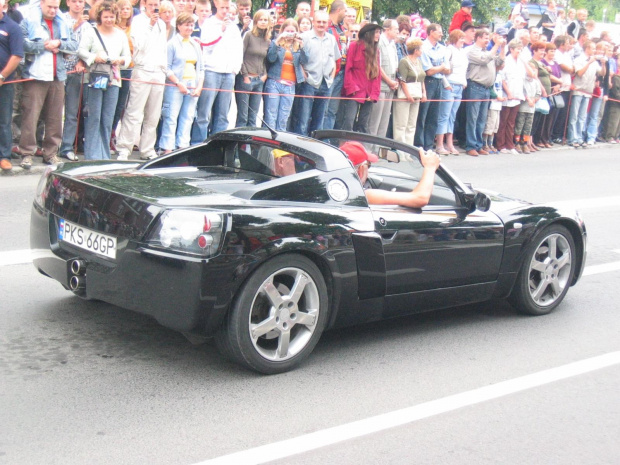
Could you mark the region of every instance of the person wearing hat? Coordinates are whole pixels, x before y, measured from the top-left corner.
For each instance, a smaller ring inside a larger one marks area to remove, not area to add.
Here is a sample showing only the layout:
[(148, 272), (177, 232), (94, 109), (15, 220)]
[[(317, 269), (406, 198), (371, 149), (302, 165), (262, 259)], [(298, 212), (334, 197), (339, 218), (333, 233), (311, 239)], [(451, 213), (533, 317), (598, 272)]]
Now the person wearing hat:
[(361, 28), (357, 41), (351, 43), (348, 49), (343, 88), (343, 95), (350, 98), (342, 102), (337, 116), (336, 129), (340, 129), (365, 133), (369, 133), (369, 124), (372, 108), (379, 98), (381, 82), (378, 45), (382, 27), (375, 23), (368, 23)]
[(362, 143), (355, 141), (347, 141), (339, 147), (347, 156), (355, 168), (358, 175), (363, 186), (368, 203), (372, 205), (399, 205), (411, 208), (421, 208), (427, 205), (430, 199), (433, 189), (435, 173), (441, 163), (438, 155), (429, 151), (419, 150), (420, 158), (423, 168), (423, 173), (416, 187), (411, 192), (397, 192), (378, 189), (372, 189), (368, 182), (368, 170), (371, 164), (376, 162), (380, 159), (376, 155), (369, 153)]
[(451, 23), (449, 27), (449, 33), (456, 29), (462, 29), (461, 27), (465, 21), (466, 22), (473, 23), (472, 10), (475, 5), (471, 0), (463, 0), (461, 3), (461, 9), (456, 12), (453, 16)]

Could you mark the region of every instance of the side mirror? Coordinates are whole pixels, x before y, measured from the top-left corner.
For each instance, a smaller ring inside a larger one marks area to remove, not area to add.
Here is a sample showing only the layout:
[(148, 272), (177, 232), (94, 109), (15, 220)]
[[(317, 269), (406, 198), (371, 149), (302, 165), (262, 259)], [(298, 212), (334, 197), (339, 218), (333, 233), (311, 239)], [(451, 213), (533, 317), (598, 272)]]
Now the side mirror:
[(388, 162), (399, 163), (400, 159), (398, 153), (386, 147), (381, 147), (379, 150), (379, 158), (387, 160)]
[(491, 200), (488, 195), (485, 194), (480, 192), (477, 192), (474, 198), (474, 204), (476, 209), (480, 211), (485, 212), (489, 210), (491, 204)]

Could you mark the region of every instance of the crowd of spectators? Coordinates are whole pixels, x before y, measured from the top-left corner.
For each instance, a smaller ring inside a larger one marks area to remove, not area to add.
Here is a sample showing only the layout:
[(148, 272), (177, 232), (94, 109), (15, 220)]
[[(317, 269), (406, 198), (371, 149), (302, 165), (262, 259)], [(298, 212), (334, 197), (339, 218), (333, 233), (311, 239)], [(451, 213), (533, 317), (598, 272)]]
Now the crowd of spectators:
[(618, 68), (618, 46), (605, 31), (595, 36), (596, 25), (585, 10), (563, 10), (550, 0), (541, 19), (533, 25), (525, 0), (516, 4), (505, 24), (496, 24), (493, 31), (485, 25), (476, 25), (472, 15), (475, 3), (463, 0), (445, 36), (442, 27), (414, 13), (386, 19), (380, 25), (363, 20), (342, 0), (334, 0), (327, 10), (312, 11), (309, 2), (298, 2), (294, 18), (280, 17), (278, 10), (259, 9), (252, 15), (252, 0), (137, 0), (67, 0), (67, 11), (60, 11), (60, 0), (34, 0), (18, 10), (0, 2), (0, 161), (3, 171), (11, 170), (11, 157), (18, 158), (23, 169), (29, 169), (38, 154), (48, 164), (59, 163), (59, 156), (75, 162), (81, 152), (87, 160), (110, 159), (111, 155), (125, 161), (135, 149), (144, 160), (201, 142), (210, 135), (228, 128), (233, 93), (237, 109), (236, 127), (266, 124), (276, 130), (289, 130), (305, 136), (318, 129), (345, 129), (388, 137), (445, 155), (464, 153), (472, 157), (492, 153), (530, 153), (559, 143), (584, 148), (600, 141), (620, 143), (620, 76)]

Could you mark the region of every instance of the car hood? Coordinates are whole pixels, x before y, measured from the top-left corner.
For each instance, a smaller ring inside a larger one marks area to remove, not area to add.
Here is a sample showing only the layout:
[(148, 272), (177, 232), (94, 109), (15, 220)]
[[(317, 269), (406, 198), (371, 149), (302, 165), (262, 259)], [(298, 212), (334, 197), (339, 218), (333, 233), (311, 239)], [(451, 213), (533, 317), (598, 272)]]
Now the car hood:
[(528, 207), (534, 205), (530, 202), (512, 197), (490, 190), (474, 187), (474, 191), (484, 193), (490, 198), (491, 202), (490, 210), (498, 215), (503, 212), (511, 211)]

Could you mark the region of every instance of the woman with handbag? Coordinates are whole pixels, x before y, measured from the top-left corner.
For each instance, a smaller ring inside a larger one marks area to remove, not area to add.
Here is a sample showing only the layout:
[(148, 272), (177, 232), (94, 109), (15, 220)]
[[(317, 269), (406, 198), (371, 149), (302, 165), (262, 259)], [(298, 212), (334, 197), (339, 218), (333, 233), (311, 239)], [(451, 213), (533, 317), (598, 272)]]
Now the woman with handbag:
[(85, 160), (91, 160), (110, 159), (110, 150), (109, 145), (114, 115), (121, 85), (120, 68), (126, 68), (131, 61), (131, 56), (127, 37), (123, 31), (115, 27), (118, 9), (115, 4), (105, 1), (99, 5), (96, 15), (96, 26), (87, 30), (81, 39), (77, 55), (89, 66), (89, 89), (87, 101), (88, 109), (85, 125)]
[[(438, 154), (443, 155), (453, 154), (457, 155), (458, 153), (453, 144), (453, 134), (456, 115), (461, 102), (463, 91), (467, 85), (467, 80), (466, 76), (469, 63), (467, 55), (463, 48), (465, 41), (465, 33), (459, 29), (454, 29), (449, 36), (449, 44), (446, 51), (446, 61), (451, 70), (450, 74), (444, 77), (438, 113), (438, 121), (436, 133), (436, 150)], [(444, 148), (444, 139), (445, 138), (446, 145)]]
[(170, 40), (167, 47), (167, 77), (162, 109), (162, 128), (159, 146), (166, 154), (177, 148), (190, 147), (191, 129), (196, 107), (202, 88), (204, 76), (201, 47), (197, 42), (191, 39), (194, 26), (193, 14), (186, 12), (181, 12), (176, 19), (177, 35)]
[(420, 101), (426, 101), (426, 94), (424, 82), (426, 74), (422, 66), (420, 58), (422, 54), (422, 40), (418, 38), (410, 38), (406, 43), (407, 55), (399, 61), (398, 73), (400, 81), (400, 85), (397, 95), (397, 99), (405, 99), (406, 101), (399, 100), (394, 102), (393, 107), (393, 139), (402, 142), (413, 145), (419, 109)]
[(351, 43), (348, 50), (342, 95), (350, 98), (343, 101), (339, 110), (335, 128), (369, 134), (370, 117), (373, 106), (378, 100), (380, 92), (381, 78), (379, 62), (379, 50), (378, 43), (382, 29), (380, 25), (368, 22), (360, 31), (358, 41)]

